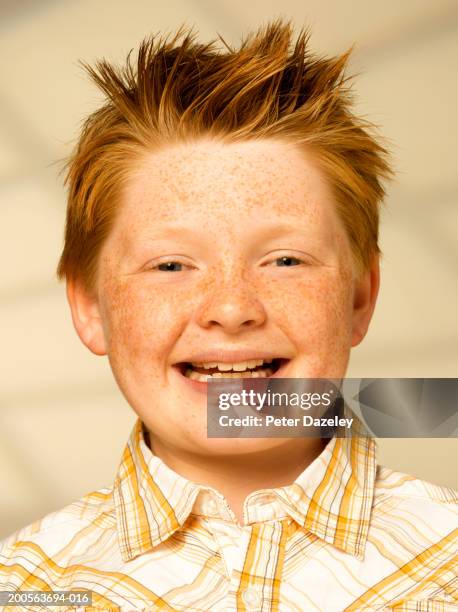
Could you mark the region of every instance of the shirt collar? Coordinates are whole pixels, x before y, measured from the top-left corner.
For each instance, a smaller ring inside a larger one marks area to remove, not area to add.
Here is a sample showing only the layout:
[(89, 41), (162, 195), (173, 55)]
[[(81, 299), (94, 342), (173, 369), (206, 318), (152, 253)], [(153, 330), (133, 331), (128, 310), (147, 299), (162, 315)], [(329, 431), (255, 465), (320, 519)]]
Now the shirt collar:
[(376, 455), (377, 445), (375, 439), (369, 435), (361, 421), (344, 406), (344, 417), (354, 418), (350, 431), (339, 426), (337, 433), (328, 443), (321, 453), (298, 477), (293, 484), (274, 490), (285, 506), (288, 513), (300, 526), (341, 550), (363, 560), (368, 533), (373, 502), (376, 473)]
[(127, 561), (149, 550), (169, 537), (183, 525), (189, 515), (201, 487), (178, 474), (167, 466), (161, 459), (152, 453), (145, 441), (145, 434), (142, 421), (138, 419), (133, 429), (124, 451), (114, 485), (113, 492), (116, 514), (120, 549), (123, 560)]
[[(291, 517), (303, 528), (342, 550), (359, 558), (363, 559), (371, 515), (376, 469), (376, 443), (373, 438), (363, 434), (362, 423), (351, 414), (354, 420), (350, 433), (339, 428), (339, 433), (330, 440), (322, 452), (298, 477), (291, 485), (271, 490)], [(119, 544), (123, 560), (127, 561), (149, 550), (169, 537), (182, 526), (189, 516), (200, 491), (213, 489), (192, 482), (176, 473), (149, 449), (146, 443), (142, 421), (138, 418), (124, 451), (114, 485), (113, 494), (116, 511)]]

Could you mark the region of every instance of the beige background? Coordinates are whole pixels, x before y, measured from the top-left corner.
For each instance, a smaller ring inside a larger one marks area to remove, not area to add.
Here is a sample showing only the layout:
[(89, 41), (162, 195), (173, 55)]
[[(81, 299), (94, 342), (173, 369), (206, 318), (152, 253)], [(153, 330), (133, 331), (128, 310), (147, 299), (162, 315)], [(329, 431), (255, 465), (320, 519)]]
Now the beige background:
[[(322, 53), (340, 53), (356, 41), (357, 45), (350, 68), (361, 73), (356, 83), (359, 111), (380, 125), (381, 131), (393, 141), (398, 178), (390, 190), (382, 225), (382, 247), (385, 252), (381, 294), (371, 329), (363, 345), (353, 352), (349, 376), (455, 377), (458, 369), (458, 289), (456, 281), (458, 215), (457, 199), (458, 85), (458, 5), (456, 0), (387, 0), (383, 2), (324, 0), (188, 0), (160, 2), (142, 0), (0, 1), (0, 258), (1, 262), (0, 291), (1, 354), (0, 359), (0, 537), (112, 481), (134, 417), (113, 382), (106, 360), (92, 356), (80, 343), (72, 329), (63, 289), (53, 277), (61, 244), (65, 201), (65, 194), (54, 161), (68, 153), (83, 118), (100, 103), (100, 96), (76, 63), (80, 58), (90, 62), (102, 56), (119, 61), (149, 33), (161, 30), (173, 30), (184, 21), (197, 26), (202, 39), (209, 40), (217, 31), (234, 43), (244, 31), (282, 13), (299, 24), (313, 25), (313, 47)], [(437, 483), (458, 488), (456, 439), (436, 440), (380, 440), (380, 462)]]

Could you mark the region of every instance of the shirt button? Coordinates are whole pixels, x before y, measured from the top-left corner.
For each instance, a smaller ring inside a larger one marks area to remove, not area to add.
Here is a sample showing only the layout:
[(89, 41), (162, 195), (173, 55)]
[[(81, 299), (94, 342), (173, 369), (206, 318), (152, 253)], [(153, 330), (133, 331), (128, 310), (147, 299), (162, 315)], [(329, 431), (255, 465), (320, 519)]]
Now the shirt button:
[(217, 512), (218, 508), (217, 504), (214, 499), (209, 499), (206, 506), (207, 506), (207, 512), (211, 515), (215, 515)]
[(246, 588), (242, 593), (242, 598), (244, 602), (248, 607), (250, 609), (254, 610), (260, 608), (261, 602), (261, 597), (259, 592), (252, 588)]

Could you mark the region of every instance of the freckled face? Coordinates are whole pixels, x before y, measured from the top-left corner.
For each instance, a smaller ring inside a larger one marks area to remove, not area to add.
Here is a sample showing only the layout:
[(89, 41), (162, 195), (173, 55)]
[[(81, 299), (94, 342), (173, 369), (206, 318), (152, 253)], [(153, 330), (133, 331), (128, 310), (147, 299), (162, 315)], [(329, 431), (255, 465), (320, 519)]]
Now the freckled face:
[(293, 145), (270, 140), (226, 144), (205, 140), (194, 143), (170, 146), (145, 156), (126, 188), (119, 214), (100, 255), (98, 285), (99, 303), (109, 359), (117, 381), (126, 398), (151, 432), (166, 443), (194, 452), (237, 452), (279, 445), (279, 439), (206, 439), (206, 397), (179, 382), (174, 364), (198, 352), (212, 348), (255, 349), (289, 356), (286, 377), (340, 377), (345, 375), (352, 339), (353, 263), (348, 238), (335, 210), (330, 189), (312, 158)]

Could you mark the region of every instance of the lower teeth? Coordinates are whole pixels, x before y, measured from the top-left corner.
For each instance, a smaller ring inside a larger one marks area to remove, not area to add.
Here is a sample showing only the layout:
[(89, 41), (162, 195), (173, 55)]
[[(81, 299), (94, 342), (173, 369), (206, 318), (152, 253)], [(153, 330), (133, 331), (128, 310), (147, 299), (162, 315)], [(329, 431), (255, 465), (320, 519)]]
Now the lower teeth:
[(190, 368), (188, 368), (185, 373), (186, 377), (203, 382), (206, 382), (208, 378), (239, 378), (262, 377), (267, 377), (271, 376), (273, 372), (271, 368), (268, 368), (255, 371), (233, 372), (219, 372), (212, 374), (201, 374)]

